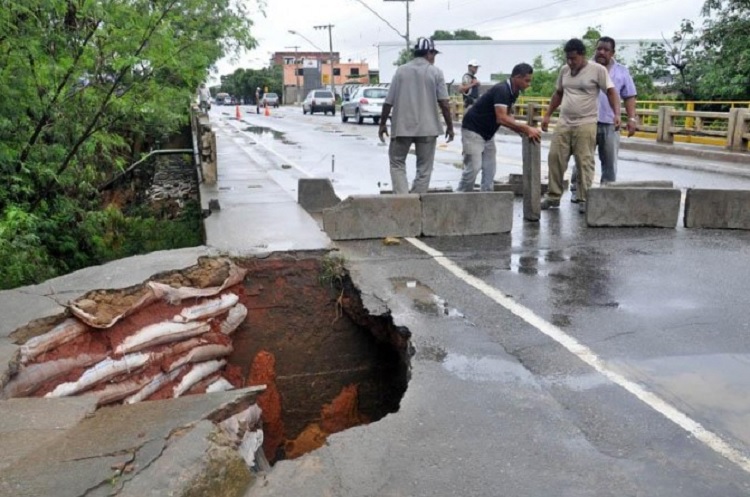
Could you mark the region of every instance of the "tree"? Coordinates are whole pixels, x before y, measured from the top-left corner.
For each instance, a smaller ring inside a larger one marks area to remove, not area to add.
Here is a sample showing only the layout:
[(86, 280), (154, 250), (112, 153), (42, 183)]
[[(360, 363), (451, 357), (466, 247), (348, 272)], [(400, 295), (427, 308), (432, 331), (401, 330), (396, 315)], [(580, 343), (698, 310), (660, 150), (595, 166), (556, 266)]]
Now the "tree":
[(0, 268), (0, 278), (6, 286), (38, 280), (23, 269), (29, 265), (43, 265), (48, 274), (37, 273), (39, 278), (71, 270), (93, 262), (89, 241), (93, 235), (84, 232), (86, 215), (99, 208), (97, 186), (137, 158), (153, 142), (176, 131), (188, 122), (188, 108), (200, 82), (205, 80), (210, 67), (230, 50), (256, 46), (250, 34), (252, 23), (242, 2), (231, 0), (4, 0), (0, 15), (0, 157), (0, 255), (6, 263), (23, 268), (11, 272)]
[(713, 99), (746, 100), (750, 99), (750, 36), (750, 3), (746, 0), (706, 0), (701, 14), (706, 18), (700, 40), (702, 51), (700, 68), (703, 72), (698, 85), (698, 92), (701, 98)]

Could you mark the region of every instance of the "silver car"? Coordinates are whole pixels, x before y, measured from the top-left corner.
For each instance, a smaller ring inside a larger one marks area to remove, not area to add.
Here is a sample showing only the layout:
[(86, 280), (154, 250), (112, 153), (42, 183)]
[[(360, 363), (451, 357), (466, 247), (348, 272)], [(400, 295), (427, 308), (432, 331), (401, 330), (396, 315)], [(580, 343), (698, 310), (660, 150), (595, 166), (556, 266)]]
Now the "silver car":
[(354, 93), (349, 96), (348, 100), (343, 103), (341, 109), (341, 119), (345, 124), (351, 117), (359, 124), (363, 123), (365, 118), (371, 118), (375, 124), (379, 123), (383, 104), (388, 92), (388, 88), (369, 86), (364, 86), (357, 89)]
[(331, 91), (319, 89), (310, 91), (302, 104), (303, 114), (319, 112), (326, 114), (330, 111), (332, 115), (335, 115), (335, 99), (334, 95)]

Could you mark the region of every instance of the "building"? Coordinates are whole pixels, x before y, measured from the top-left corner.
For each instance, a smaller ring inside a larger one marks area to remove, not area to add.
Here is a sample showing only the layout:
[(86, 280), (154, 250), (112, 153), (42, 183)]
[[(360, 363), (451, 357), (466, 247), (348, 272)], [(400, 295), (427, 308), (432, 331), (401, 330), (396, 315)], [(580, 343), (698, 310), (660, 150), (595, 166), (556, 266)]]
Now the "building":
[[(331, 52), (277, 52), (272, 55), (271, 63), (283, 66), (283, 82), (284, 94), (283, 101), (289, 103), (301, 101), (310, 90), (330, 87), (331, 79)], [(339, 52), (333, 52), (333, 81), (336, 92), (339, 96), (344, 85), (353, 83), (368, 84), (370, 72), (368, 64), (359, 62), (339, 62)]]
[[(435, 40), (436, 48), (440, 51), (435, 64), (443, 71), (447, 83), (460, 84), (462, 76), (466, 73), (468, 60), (477, 59), (481, 66), (477, 75), (480, 81), (488, 83), (510, 74), (512, 67), (521, 62), (533, 64), (535, 58), (541, 57), (545, 69), (556, 66), (552, 51), (561, 47), (567, 40)], [(397, 68), (394, 64), (404, 47), (404, 41), (383, 42), (378, 45), (380, 81), (384, 83), (390, 82)], [(635, 62), (641, 43), (662, 43), (662, 40), (616, 40), (616, 57), (619, 62), (627, 64)]]

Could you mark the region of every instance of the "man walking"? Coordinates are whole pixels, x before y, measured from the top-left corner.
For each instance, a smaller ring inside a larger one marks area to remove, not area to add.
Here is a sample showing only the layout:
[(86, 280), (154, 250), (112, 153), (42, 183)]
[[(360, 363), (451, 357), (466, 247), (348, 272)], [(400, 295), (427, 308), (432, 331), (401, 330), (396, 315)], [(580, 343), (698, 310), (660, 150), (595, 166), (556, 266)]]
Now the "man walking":
[[(398, 68), (392, 79), (382, 110), (379, 124), (378, 135), (381, 141), (385, 142), (384, 136), (389, 136), (386, 124), (392, 108), (391, 137), (389, 149), (390, 172), (394, 193), (401, 194), (410, 193), (426, 193), (428, 189), (433, 167), (437, 137), (443, 134), (443, 127), (436, 112), (439, 106), (446, 124), (445, 135), (449, 143), (454, 137), (453, 125), (448, 100), (448, 94), (443, 73), (440, 69), (434, 66), (435, 55), (439, 53), (431, 39), (419, 38), (414, 48), (414, 59)], [(415, 145), (417, 168), (416, 176), (409, 190), (406, 172), (406, 157), (412, 144)]]
[[(599, 64), (607, 68), (611, 79), (619, 96), (624, 102), (628, 118), (627, 125), (628, 137), (634, 136), (637, 128), (636, 113), (636, 87), (627, 67), (619, 63), (614, 59), (615, 51), (615, 40), (606, 36), (600, 38), (597, 43), (594, 60)], [(615, 128), (613, 115), (604, 92), (600, 92), (596, 142), (601, 166), (601, 184), (616, 181), (617, 167), (620, 139), (619, 129)], [(571, 202), (578, 202), (576, 188), (577, 170), (574, 166), (571, 178)]]
[(479, 96), (480, 82), (476, 76), (479, 66), (477, 59), (473, 59), (468, 62), (468, 70), (462, 78), (462, 82), (459, 87), (459, 91), (463, 96), (464, 109), (466, 110), (478, 100)]
[(462, 142), (464, 170), (456, 191), (465, 192), (473, 191), (474, 183), (480, 169), (482, 170), (481, 191), (493, 191), (496, 166), (496, 149), (494, 136), (501, 125), (528, 137), (533, 141), (539, 141), (542, 133), (538, 129), (515, 121), (513, 114), (514, 105), (519, 93), (529, 87), (532, 81), (533, 67), (526, 63), (520, 63), (513, 68), (510, 78), (504, 82), (495, 85), (480, 97), (463, 118), (461, 138)]
[(598, 96), (600, 91), (606, 91), (608, 102), (613, 114), (613, 123), (616, 129), (620, 124), (620, 105), (619, 98), (607, 71), (602, 65), (588, 62), (584, 43), (579, 39), (571, 39), (563, 46), (566, 57), (566, 65), (562, 67), (558, 76), (556, 87), (542, 121), (542, 130), (547, 131), (552, 114), (560, 106), (560, 114), (553, 136), (548, 157), (548, 176), (549, 186), (547, 195), (542, 201), (541, 206), (543, 210), (559, 206), (563, 190), (563, 177), (572, 154), (578, 169), (577, 188), (580, 212), (585, 212), (586, 208), (587, 191), (593, 180), (595, 167), (594, 154), (598, 114)]

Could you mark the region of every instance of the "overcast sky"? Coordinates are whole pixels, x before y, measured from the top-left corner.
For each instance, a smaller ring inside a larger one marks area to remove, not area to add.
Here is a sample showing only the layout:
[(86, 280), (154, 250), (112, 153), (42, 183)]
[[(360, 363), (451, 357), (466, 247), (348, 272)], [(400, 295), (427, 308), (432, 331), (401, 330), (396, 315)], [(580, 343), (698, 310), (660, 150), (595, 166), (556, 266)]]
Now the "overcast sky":
[[(659, 39), (671, 36), (684, 18), (700, 21), (700, 11), (704, 0), (579, 0), (415, 0), (409, 3), (410, 17), (409, 29), (412, 42), (417, 36), (429, 36), (436, 30), (468, 29), (497, 40), (561, 40), (581, 36), (588, 26), (601, 26), (602, 33), (617, 39)], [(227, 74), (240, 67), (258, 69), (267, 65), (271, 54), (277, 51), (294, 51), (293, 45), (300, 51), (329, 50), (328, 29), (315, 30), (313, 26), (332, 24), (333, 50), (340, 53), (342, 61), (367, 61), (372, 69), (378, 67), (377, 43), (403, 40), (406, 32), (406, 4), (402, 1), (378, 0), (266, 0), (265, 17), (258, 11), (255, 0), (244, 0), (251, 8), (254, 25), (252, 33), (259, 43), (257, 48), (233, 61), (223, 60), (218, 64), (219, 74)], [(295, 30), (300, 35), (290, 34), (289, 30)]]

